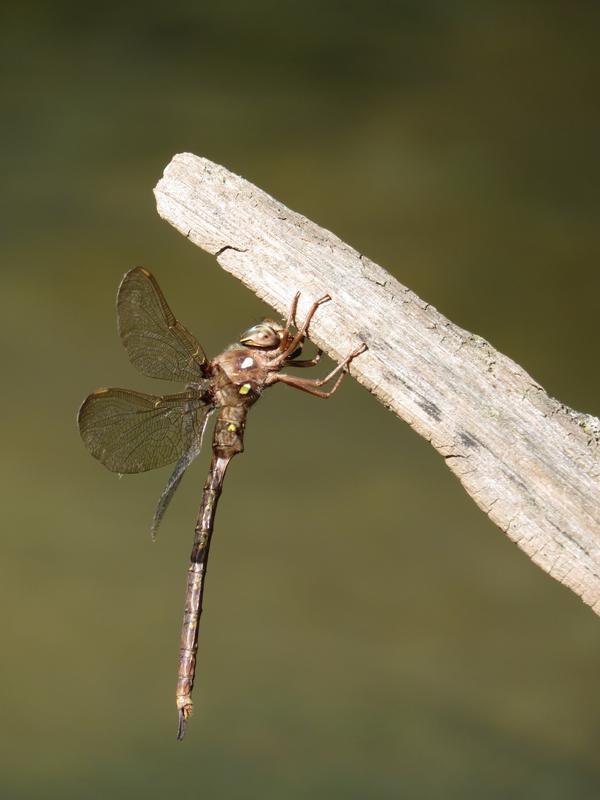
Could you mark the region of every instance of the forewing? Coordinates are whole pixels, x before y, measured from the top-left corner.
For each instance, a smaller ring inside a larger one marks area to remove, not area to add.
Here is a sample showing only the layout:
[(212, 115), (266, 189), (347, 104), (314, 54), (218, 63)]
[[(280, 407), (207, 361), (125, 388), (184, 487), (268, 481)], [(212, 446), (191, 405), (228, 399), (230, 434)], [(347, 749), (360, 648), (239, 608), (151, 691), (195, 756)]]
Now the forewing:
[(197, 382), (205, 376), (206, 355), (196, 339), (174, 316), (152, 274), (142, 267), (136, 267), (125, 275), (118, 290), (117, 305), (118, 329), (132, 364), (144, 374), (150, 377), (171, 380), (179, 380), (186, 383)]
[(206, 418), (212, 409), (199, 392), (192, 390), (177, 394), (160, 397), (117, 388), (97, 390), (85, 400), (78, 414), (79, 429), (84, 443), (93, 456), (111, 471), (119, 473), (137, 473), (147, 471), (176, 461), (201, 439)]

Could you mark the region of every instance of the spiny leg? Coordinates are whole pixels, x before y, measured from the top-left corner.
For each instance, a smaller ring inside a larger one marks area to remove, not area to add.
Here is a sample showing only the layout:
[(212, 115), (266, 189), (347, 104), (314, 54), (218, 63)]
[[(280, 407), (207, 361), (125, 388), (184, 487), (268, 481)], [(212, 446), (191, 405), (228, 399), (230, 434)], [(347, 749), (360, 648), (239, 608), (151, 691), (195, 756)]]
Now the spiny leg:
[[(367, 349), (367, 345), (363, 343), (350, 354), (324, 378), (316, 379), (305, 379), (283, 373), (272, 373), (267, 380), (267, 385), (280, 382), (306, 392), (322, 399), (327, 399), (332, 396), (339, 387), (345, 374), (345, 369), (352, 360)], [(338, 377), (333, 387), (328, 391), (322, 391), (318, 389), (327, 383), (338, 374)]]
[(320, 360), (323, 352), (320, 348), (314, 357), (307, 359), (290, 359), (285, 362), (286, 366), (299, 367), (305, 368), (315, 366)]
[(326, 294), (314, 302), (310, 307), (304, 321), (291, 341), (284, 352), (278, 356), (271, 362), (273, 366), (277, 366), (283, 363), (296, 349), (303, 340), (306, 335), (310, 323), (319, 306), (331, 300), (330, 295)]
[(276, 380), (292, 387), (298, 389), (321, 399), (328, 399), (336, 392), (346, 373), (342, 371), (339, 375), (334, 385), (331, 390), (323, 391), (315, 387), (314, 381), (295, 377), (290, 375), (282, 374), (275, 376)]
[(293, 299), (291, 304), (290, 309), (283, 333), (283, 336), (287, 336), (292, 325), (296, 326), (296, 313), (299, 299), (301, 294), (298, 290), (295, 295)]

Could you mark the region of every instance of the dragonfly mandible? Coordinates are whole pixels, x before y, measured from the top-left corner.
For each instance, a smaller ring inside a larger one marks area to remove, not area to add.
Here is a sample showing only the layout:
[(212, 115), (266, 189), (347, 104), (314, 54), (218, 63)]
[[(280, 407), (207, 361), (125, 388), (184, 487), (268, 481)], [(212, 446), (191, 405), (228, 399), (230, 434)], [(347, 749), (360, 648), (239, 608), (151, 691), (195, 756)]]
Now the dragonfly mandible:
[[(320, 361), (320, 349), (313, 358), (300, 359), (311, 321), (318, 308), (331, 299), (328, 294), (314, 301), (300, 325), (296, 321), (299, 292), (295, 296), (284, 325), (268, 318), (244, 331), (238, 342), (210, 361), (196, 339), (174, 316), (151, 272), (139, 266), (126, 273), (117, 292), (118, 331), (132, 364), (146, 376), (185, 383), (185, 389), (180, 393), (156, 396), (118, 388), (101, 388), (87, 397), (77, 414), (80, 433), (87, 450), (108, 469), (121, 474), (138, 473), (175, 463), (174, 469), (159, 499), (151, 527), (153, 539), (167, 507), (187, 468), (200, 452), (209, 415), (217, 413), (212, 445), (212, 458), (195, 527), (193, 546), (188, 570), (185, 606), (181, 635), (176, 700), (178, 715), (177, 739), (182, 740), (193, 706), (192, 699), (198, 644), (198, 632), (209, 551), (215, 513), (228, 464), (235, 454), (242, 452), (247, 413), (266, 388), (279, 382), (326, 400), (339, 388), (349, 362), (368, 348), (362, 343), (324, 378), (306, 379), (280, 372), (283, 367), (312, 367)], [(336, 378), (330, 390), (320, 388)]]

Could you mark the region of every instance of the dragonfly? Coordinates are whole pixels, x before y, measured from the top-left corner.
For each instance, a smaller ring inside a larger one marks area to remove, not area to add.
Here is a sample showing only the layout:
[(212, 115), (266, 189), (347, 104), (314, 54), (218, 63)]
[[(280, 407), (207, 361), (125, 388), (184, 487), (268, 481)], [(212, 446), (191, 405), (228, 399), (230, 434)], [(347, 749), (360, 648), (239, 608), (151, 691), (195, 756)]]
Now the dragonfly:
[[(337, 391), (351, 361), (368, 348), (363, 342), (323, 378), (308, 379), (280, 372), (284, 367), (313, 367), (320, 361), (321, 349), (312, 358), (301, 358), (311, 321), (318, 308), (332, 299), (326, 294), (313, 302), (300, 325), (296, 320), (300, 292), (295, 295), (284, 325), (267, 318), (245, 331), (236, 342), (210, 361), (194, 335), (174, 316), (154, 276), (142, 266), (125, 273), (117, 293), (118, 331), (131, 363), (145, 376), (184, 383), (184, 390), (176, 394), (153, 395), (122, 388), (100, 388), (88, 396), (78, 411), (78, 428), (87, 450), (109, 470), (120, 474), (140, 473), (170, 464), (175, 465), (157, 504), (151, 527), (153, 540), (166, 510), (188, 467), (200, 453), (209, 416), (216, 414), (212, 445), (212, 456), (196, 521), (188, 574), (180, 644), (176, 699), (178, 718), (177, 739), (182, 740), (193, 708), (192, 695), (195, 677), (199, 627), (210, 545), (216, 510), (228, 465), (233, 457), (244, 450), (244, 435), (248, 411), (267, 387), (279, 382), (326, 400)], [(322, 388), (335, 379), (330, 389)]]

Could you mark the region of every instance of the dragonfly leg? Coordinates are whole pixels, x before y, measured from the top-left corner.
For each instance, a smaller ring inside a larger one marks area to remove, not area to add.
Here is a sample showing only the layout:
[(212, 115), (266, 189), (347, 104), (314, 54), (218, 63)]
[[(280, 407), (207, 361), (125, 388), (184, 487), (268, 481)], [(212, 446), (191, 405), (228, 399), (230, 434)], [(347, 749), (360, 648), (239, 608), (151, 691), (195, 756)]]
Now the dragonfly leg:
[(303, 367), (303, 368), (315, 366), (320, 360), (323, 351), (319, 349), (314, 357), (310, 359), (295, 359), (286, 361), (286, 366), (299, 367)]
[(296, 326), (296, 315), (297, 307), (300, 296), (300, 292), (298, 291), (293, 298), (283, 334), (287, 335), (292, 325)]
[[(274, 373), (270, 374), (267, 380), (267, 386), (276, 382), (281, 382), (322, 399), (327, 399), (333, 395), (338, 388), (345, 374), (347, 365), (356, 357), (365, 351), (367, 348), (366, 344), (362, 344), (351, 353), (324, 378), (316, 379), (305, 379), (283, 373)], [(337, 375), (338, 376), (336, 382), (330, 390), (324, 391), (319, 389)]]
[[(314, 302), (310, 307), (304, 321), (288, 345), (286, 349), (271, 362), (272, 366), (277, 366), (285, 362), (288, 357), (293, 353), (302, 342), (306, 335), (311, 321), (319, 306), (331, 300), (330, 295), (326, 294)], [(297, 301), (295, 297), (296, 306)]]
[(315, 388), (315, 381), (304, 379), (289, 375), (283, 374), (278, 374), (274, 376), (274, 382), (280, 382), (305, 392), (313, 396), (323, 399), (327, 399), (331, 397), (338, 388), (345, 374), (342, 370), (331, 390), (325, 391)]

